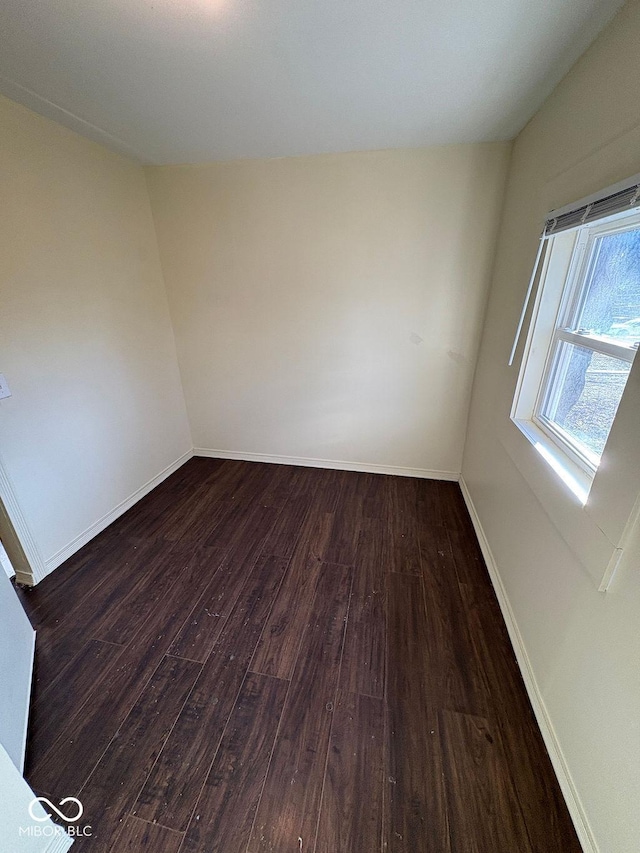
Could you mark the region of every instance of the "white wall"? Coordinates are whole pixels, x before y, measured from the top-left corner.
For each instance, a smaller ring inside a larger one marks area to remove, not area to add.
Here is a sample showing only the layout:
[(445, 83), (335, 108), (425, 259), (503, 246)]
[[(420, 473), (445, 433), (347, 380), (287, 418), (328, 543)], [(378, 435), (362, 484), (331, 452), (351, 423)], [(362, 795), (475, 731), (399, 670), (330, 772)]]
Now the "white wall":
[(0, 742), (17, 768), (22, 771), (24, 763), (32, 676), (33, 657), (35, 642), (35, 634), (12, 585), (4, 572), (0, 570)]
[(0, 172), (3, 178), (0, 211), (0, 366), (14, 395), (0, 402), (0, 439), (3, 464), (42, 558), (53, 566), (60, 551), (191, 448), (170, 319), (144, 176), (141, 167), (5, 99), (0, 97)]
[(509, 153), (509, 143), (498, 143), (188, 166), (147, 168), (147, 177), (176, 336), (179, 360), (195, 448), (203, 449), (397, 467), (457, 474), (460, 469), (469, 397)]
[[(599, 593), (591, 556), (572, 538), (582, 525), (583, 536), (598, 538), (593, 512), (613, 512), (616, 506), (581, 509), (554, 475), (539, 471), (546, 485), (538, 491), (530, 477), (533, 449), (508, 420), (520, 363), (508, 369), (507, 360), (545, 214), (550, 209), (575, 200), (640, 171), (640, 2), (630, 2), (587, 52), (515, 141), (495, 272), (474, 387), (463, 474), (492, 551), (539, 690), (592, 835), (584, 834), (586, 849), (598, 849), (603, 853), (634, 853), (639, 849), (640, 823), (640, 538), (629, 548), (608, 592)], [(625, 442), (627, 468), (620, 480), (633, 476), (639, 489), (640, 362), (636, 364), (602, 464), (615, 463)], [(612, 530), (625, 519), (610, 520)]]
[(16, 769), (7, 753), (0, 743), (0, 789), (2, 793), (0, 800), (0, 853), (63, 853), (69, 849), (74, 841), (49, 818), (39, 821), (47, 814), (39, 803), (33, 809), (39, 820), (34, 822), (28, 810), (35, 795)]

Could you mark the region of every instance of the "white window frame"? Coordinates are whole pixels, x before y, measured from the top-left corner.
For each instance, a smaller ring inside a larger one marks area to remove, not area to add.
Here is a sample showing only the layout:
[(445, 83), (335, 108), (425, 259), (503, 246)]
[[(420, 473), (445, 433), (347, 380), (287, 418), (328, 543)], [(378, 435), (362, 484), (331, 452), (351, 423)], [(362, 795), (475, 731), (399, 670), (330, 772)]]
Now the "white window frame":
[(554, 390), (552, 376), (558, 365), (557, 352), (563, 341), (633, 363), (637, 348), (571, 328), (572, 321), (578, 316), (586, 294), (590, 272), (595, 261), (594, 250), (596, 240), (600, 237), (640, 227), (640, 213), (625, 212), (549, 237), (540, 274), (540, 280), (510, 418), (584, 505), (587, 498), (601, 458), (577, 443), (566, 433), (542, 414)]

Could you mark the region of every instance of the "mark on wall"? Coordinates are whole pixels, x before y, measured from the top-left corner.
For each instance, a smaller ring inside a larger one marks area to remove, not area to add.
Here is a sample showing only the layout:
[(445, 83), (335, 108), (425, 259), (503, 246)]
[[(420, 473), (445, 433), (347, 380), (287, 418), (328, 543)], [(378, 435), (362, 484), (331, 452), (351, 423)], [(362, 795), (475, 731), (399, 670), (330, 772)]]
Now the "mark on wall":
[(448, 357), (458, 365), (462, 366), (466, 364), (468, 360), (463, 354), (452, 350), (448, 350), (447, 353)]

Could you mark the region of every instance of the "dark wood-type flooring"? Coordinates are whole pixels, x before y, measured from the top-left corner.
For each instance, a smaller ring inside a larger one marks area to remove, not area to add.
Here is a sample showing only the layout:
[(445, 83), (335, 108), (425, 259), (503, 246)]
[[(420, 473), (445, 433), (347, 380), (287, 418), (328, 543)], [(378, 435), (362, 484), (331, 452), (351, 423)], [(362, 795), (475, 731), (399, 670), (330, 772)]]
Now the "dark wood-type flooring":
[(194, 458), (35, 588), (19, 593), (38, 633), (27, 777), (34, 790), (58, 803), (65, 796), (79, 796), (94, 835), (76, 842), (77, 851), (192, 853), (577, 853), (580, 849), (530, 707), (458, 484), (368, 474)]

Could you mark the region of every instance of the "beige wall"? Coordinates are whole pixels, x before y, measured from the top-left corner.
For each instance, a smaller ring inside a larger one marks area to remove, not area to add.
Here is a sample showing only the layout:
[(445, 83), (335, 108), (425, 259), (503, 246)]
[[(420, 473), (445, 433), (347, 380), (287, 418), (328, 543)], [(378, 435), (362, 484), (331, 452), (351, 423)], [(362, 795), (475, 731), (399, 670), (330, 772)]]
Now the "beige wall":
[(14, 396), (0, 402), (0, 454), (42, 558), (47, 561), (191, 447), (169, 314), (142, 168), (7, 100), (0, 97), (0, 369), (6, 376)]
[(460, 469), (469, 396), (510, 145), (499, 143), (269, 160), (245, 161), (202, 166), (148, 168), (147, 177), (176, 335), (179, 360), (195, 448), (436, 471), (456, 474)]
[[(534, 451), (508, 419), (519, 366), (507, 368), (507, 360), (545, 214), (549, 209), (568, 203), (640, 171), (640, 2), (629, 3), (568, 75), (515, 142), (494, 278), (474, 388), (463, 474), (491, 548), (544, 703), (591, 830), (601, 853), (636, 853), (640, 843), (640, 581), (638, 539), (629, 548), (608, 592), (597, 592), (596, 550), (590, 556), (574, 538), (581, 529), (584, 543), (620, 526), (624, 518), (615, 518), (616, 500), (581, 510), (553, 474), (532, 471)], [(620, 484), (626, 490), (631, 476), (640, 487), (640, 363), (637, 359), (602, 465), (619, 464), (626, 441)], [(607, 518), (599, 530), (595, 513)], [(545, 466), (538, 456), (535, 467)]]

